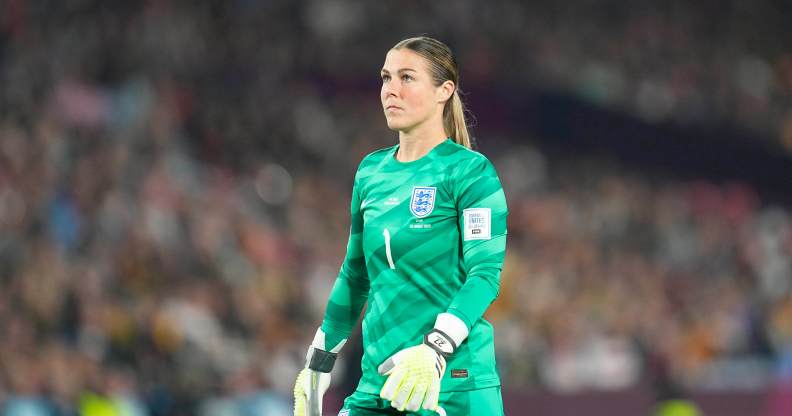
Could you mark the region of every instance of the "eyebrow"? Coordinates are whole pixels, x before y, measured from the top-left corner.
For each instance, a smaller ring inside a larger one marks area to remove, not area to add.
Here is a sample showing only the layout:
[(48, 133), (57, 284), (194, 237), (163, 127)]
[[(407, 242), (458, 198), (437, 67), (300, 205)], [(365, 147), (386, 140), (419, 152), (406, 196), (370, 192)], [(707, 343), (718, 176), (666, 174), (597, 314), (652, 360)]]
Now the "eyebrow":
[[(410, 68), (402, 68), (398, 70), (397, 69), (397, 73), (401, 73), (409, 71), (414, 72), (418, 72), (414, 69)], [(381, 73), (387, 74), (391, 73), (388, 70), (383, 68), (382, 70), (381, 68)]]

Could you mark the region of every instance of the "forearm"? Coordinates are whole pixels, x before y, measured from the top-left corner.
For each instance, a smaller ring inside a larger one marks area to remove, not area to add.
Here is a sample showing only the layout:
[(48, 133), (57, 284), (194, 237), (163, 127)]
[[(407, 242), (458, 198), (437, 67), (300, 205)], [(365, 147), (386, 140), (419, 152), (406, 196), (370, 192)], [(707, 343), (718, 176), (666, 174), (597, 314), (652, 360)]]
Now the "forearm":
[(477, 244), (473, 245), (465, 252), (464, 259), (467, 270), (466, 281), (454, 297), (447, 311), (460, 318), (470, 330), (484, 314), (486, 310), (498, 295), (500, 284), (500, 276), (505, 255), (506, 243), (506, 235), (498, 235), (489, 240), (477, 242)]
[(351, 273), (347, 268), (346, 262), (334, 285), (329, 298), (324, 318), (321, 327), (326, 335), (326, 341), (328, 348), (332, 348), (344, 339), (348, 338), (367, 300), (369, 290), (368, 281), (365, 277)]
[(467, 280), (448, 307), (447, 312), (452, 314), (461, 319), (470, 331), (475, 324), (484, 314), (486, 310), (498, 295), (498, 284), (500, 272), (500, 268), (494, 265), (483, 265), (477, 269), (475, 273), (468, 276)]

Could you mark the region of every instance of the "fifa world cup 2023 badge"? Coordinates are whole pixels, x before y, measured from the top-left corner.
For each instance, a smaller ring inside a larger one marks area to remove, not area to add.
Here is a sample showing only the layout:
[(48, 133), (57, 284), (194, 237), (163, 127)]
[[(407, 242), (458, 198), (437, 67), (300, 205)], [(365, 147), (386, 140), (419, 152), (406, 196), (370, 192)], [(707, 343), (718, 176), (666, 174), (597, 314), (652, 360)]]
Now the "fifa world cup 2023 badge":
[(422, 218), (428, 216), (433, 210), (435, 201), (436, 191), (436, 187), (415, 186), (413, 189), (410, 205), (410, 210), (415, 217)]

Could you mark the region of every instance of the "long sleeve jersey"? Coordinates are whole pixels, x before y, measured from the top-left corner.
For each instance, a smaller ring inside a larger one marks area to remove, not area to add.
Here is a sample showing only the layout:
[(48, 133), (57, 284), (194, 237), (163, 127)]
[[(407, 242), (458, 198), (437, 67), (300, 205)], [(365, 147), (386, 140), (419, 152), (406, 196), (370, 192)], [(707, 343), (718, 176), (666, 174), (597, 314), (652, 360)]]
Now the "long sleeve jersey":
[(399, 162), (395, 157), (399, 145), (373, 152), (363, 159), (356, 173), (351, 202), (351, 227), (346, 256), (331, 293), (322, 327), (331, 346), (349, 335), (364, 305), (368, 302), (362, 326), (363, 343), (362, 374), (357, 390), (377, 395), (386, 379), (377, 373), (377, 367), (395, 352), (422, 342), (423, 335), (431, 330), (439, 313), (448, 312), (460, 318), (470, 331), (467, 339), (449, 359), (441, 387), (443, 392), (484, 388), (500, 385), (495, 360), (492, 325), (481, 317), (498, 294), (500, 274), (505, 253), (507, 207), (504, 193), (494, 167), (485, 156), (447, 139), (421, 158), (410, 162)]

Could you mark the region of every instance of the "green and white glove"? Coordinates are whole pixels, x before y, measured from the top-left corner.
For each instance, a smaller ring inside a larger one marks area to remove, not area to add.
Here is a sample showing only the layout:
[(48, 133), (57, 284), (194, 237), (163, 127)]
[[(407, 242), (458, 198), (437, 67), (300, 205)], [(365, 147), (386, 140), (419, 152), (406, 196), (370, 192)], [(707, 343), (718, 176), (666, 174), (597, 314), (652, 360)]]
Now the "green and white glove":
[(379, 374), (388, 376), (380, 393), (383, 399), (391, 401), (391, 406), (400, 411), (416, 412), (421, 408), (445, 413), (439, 405), (439, 396), (441, 383), (446, 367), (446, 359), (452, 355), (468, 335), (468, 330), (465, 324), (457, 317), (448, 313), (441, 313), (437, 318), (434, 329), (425, 335), (423, 343), (402, 350), (390, 357), (378, 367)]
[(345, 343), (346, 338), (329, 350), (326, 349), (324, 332), (319, 328), (306, 355), (306, 366), (299, 374), (295, 383), (294, 392), (294, 416), (322, 416), (322, 410), (323, 396), (329, 387), (331, 380), (330, 373), (334, 365), (338, 353)]

